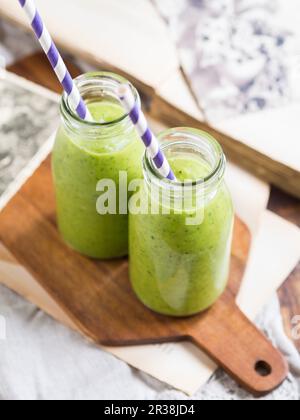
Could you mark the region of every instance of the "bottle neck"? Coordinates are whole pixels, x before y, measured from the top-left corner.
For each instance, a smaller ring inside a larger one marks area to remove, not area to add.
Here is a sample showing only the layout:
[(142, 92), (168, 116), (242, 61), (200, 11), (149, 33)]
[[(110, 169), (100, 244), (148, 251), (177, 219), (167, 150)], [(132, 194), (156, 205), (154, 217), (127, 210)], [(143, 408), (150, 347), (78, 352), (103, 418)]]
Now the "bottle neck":
[[(72, 109), (69, 102), (67, 94), (65, 92), (62, 98), (60, 107), (62, 122), (65, 129), (72, 138), (80, 137), (85, 139), (86, 141), (99, 140), (107, 138), (115, 138), (131, 132), (134, 128), (128, 114), (121, 112), (117, 119), (111, 119), (107, 121), (103, 120), (91, 122), (81, 120)], [(106, 72), (95, 72), (85, 74), (75, 79), (75, 82), (84, 101), (90, 107), (104, 102), (108, 107), (121, 106), (117, 93), (119, 85), (125, 83), (129, 84), (137, 101), (141, 102), (138, 93), (134, 87), (124, 78), (115, 74)]]
[(171, 204), (183, 200), (187, 197), (207, 201), (213, 199), (223, 182), (226, 168), (226, 159), (222, 149), (218, 142), (210, 135), (200, 130), (185, 128), (176, 128), (163, 132), (158, 136), (161, 144), (161, 147), (167, 159), (172, 160), (184, 157), (184, 162), (193, 161), (205, 166), (207, 172), (200, 179), (194, 176), (189, 179), (180, 179), (176, 183), (163, 178), (156, 169), (153, 161), (146, 151), (143, 164), (145, 184), (148, 191), (157, 195), (158, 191), (167, 193), (171, 198)]

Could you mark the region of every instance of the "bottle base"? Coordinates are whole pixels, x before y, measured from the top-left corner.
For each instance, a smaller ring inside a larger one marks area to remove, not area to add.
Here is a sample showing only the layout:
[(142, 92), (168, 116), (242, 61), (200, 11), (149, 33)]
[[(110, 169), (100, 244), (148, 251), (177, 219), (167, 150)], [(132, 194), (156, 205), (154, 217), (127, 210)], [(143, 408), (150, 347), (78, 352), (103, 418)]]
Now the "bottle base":
[(133, 289), (134, 292), (137, 298), (147, 309), (156, 314), (176, 319), (180, 319), (194, 317), (203, 313), (207, 311), (220, 299), (223, 294), (225, 290), (225, 289), (220, 293), (218, 297), (208, 304), (196, 310), (186, 311), (180, 312), (178, 311), (177, 313), (169, 311), (162, 310), (151, 306), (152, 305), (147, 304), (145, 300), (139, 296), (137, 292)]

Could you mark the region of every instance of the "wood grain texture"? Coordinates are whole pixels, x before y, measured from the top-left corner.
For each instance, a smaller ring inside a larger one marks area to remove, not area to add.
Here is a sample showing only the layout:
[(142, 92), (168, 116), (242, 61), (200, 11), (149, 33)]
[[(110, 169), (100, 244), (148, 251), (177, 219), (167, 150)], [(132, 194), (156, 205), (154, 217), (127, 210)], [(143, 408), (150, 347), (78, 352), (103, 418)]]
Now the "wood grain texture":
[[(300, 261), (298, 265), (279, 291), (279, 295), (281, 303), (281, 307), (286, 331), (288, 335), (294, 342), (299, 352), (300, 352), (300, 340), (295, 340), (292, 336), (292, 319), (296, 316), (300, 316)], [(287, 195), (275, 188), (273, 188), (269, 205), (269, 209), (286, 219), (300, 227), (300, 200)]]
[[(287, 369), (282, 357), (256, 328), (244, 317), (234, 303), (234, 295), (237, 293), (247, 260), (250, 240), (248, 231), (240, 221), (236, 222), (234, 235), (230, 287), (214, 307), (202, 315), (187, 319), (177, 320), (157, 315), (144, 308), (134, 296), (129, 285), (127, 260), (99, 263), (80, 256), (65, 246), (57, 232), (55, 224), (55, 204), (50, 172), (50, 162), (48, 159), (3, 211), (0, 216), (1, 229), (0, 236), (4, 244), (24, 266), (28, 269), (83, 333), (94, 341), (106, 345), (118, 345), (174, 341), (190, 339), (222, 366), (247, 389), (258, 395), (268, 392), (280, 384), (286, 375)], [(21, 67), (12, 68), (17, 72), (36, 81), (37, 75), (41, 75), (41, 83), (59, 92), (61, 88), (54, 77), (48, 77), (49, 66), (45, 59), (40, 57), (40, 64), (36, 61), (33, 65), (40, 70), (33, 76), (30, 69), (32, 60), (24, 61)], [(266, 362), (274, 369), (269, 377), (262, 377), (254, 370), (255, 364), (260, 361)]]
[[(243, 386), (255, 395), (261, 395), (272, 390), (282, 383), (287, 373), (287, 366), (282, 356), (241, 312), (235, 304), (234, 295), (245, 270), (251, 241), (249, 231), (240, 220), (236, 219), (229, 288), (212, 308), (200, 315), (191, 318), (177, 319), (157, 315), (144, 307), (137, 299), (132, 291), (128, 275), (128, 265), (127, 260), (97, 262), (79, 255), (65, 245), (57, 230), (55, 222), (55, 204), (51, 173), (50, 159), (47, 159), (0, 214), (0, 240), (14, 256), (37, 280), (40, 284), (70, 318), (82, 333), (96, 343), (107, 346), (118, 346), (190, 340), (205, 352)], [(270, 375), (263, 377), (256, 372), (255, 364), (261, 360), (271, 368)]]
[[(174, 326), (174, 320), (166, 319), (147, 311), (151, 319), (155, 319), (156, 328), (145, 331), (141, 342), (156, 342), (189, 339), (193, 341), (222, 366), (245, 387), (257, 395), (265, 393), (278, 385), (286, 375), (286, 365), (281, 357), (270, 345), (265, 339), (238, 310), (235, 306), (233, 296), (237, 293), (248, 252), (249, 244), (245, 228), (240, 222), (235, 225), (233, 267), (231, 271), (230, 288), (219, 302), (212, 310), (205, 313), (201, 322), (195, 318), (189, 320), (180, 320), (180, 335), (177, 331), (179, 322)], [(35, 276), (44, 276), (44, 266), (48, 268), (51, 276), (60, 274), (52, 269), (54, 263), (61, 258), (64, 260), (66, 250), (55, 230), (54, 202), (51, 182), (48, 182), (50, 168), (48, 160), (39, 170), (39, 177), (35, 177), (30, 180), (32, 186), (26, 185), (19, 196), (15, 216), (19, 222), (19, 216), (30, 200), (28, 208), (30, 217), (24, 216), (24, 226), (28, 226), (30, 220), (34, 220), (35, 231), (41, 239), (35, 243), (41, 244), (46, 236), (44, 230), (50, 228), (51, 234), (47, 237), (52, 240), (37, 248), (37, 252), (43, 251), (48, 256), (46, 264), (41, 266), (37, 257), (34, 271)], [(82, 308), (77, 304), (81, 302), (82, 293), (76, 292), (76, 282), (88, 273), (97, 285), (97, 292), (85, 295), (85, 300), (89, 304), (103, 293), (99, 286), (99, 277), (105, 279), (104, 293), (111, 294), (107, 285), (116, 279), (123, 282), (123, 286), (115, 288), (115, 296), (120, 296), (120, 290), (135, 300), (128, 285), (127, 263), (125, 260), (101, 264), (86, 260), (76, 254), (76, 264), (67, 263), (63, 265), (59, 278), (69, 279), (69, 270), (76, 273), (76, 279), (70, 280), (69, 286), (73, 291), (73, 296), (67, 293), (68, 299), (76, 302), (75, 311), (81, 313)], [(18, 74), (43, 85), (57, 92), (61, 92), (61, 87), (53, 75), (48, 63), (41, 53), (24, 60), (20, 65), (15, 65), (10, 69)], [(283, 206), (274, 208), (285, 217), (286, 213), (295, 221), (297, 217), (297, 201), (280, 194), (281, 199), (272, 202), (282, 202)], [(91, 315), (84, 310), (82, 326), (80, 322), (79, 328), (87, 335), (99, 342), (99, 323), (90, 321)], [(267, 378), (261, 378), (253, 369), (254, 364), (261, 360), (266, 360), (271, 366), (276, 365), (279, 371), (273, 371), (273, 375)], [(102, 342), (113, 344), (136, 343), (131, 323), (126, 330), (127, 336), (125, 342), (121, 336), (122, 330), (112, 339), (106, 334)], [(25, 234), (18, 236), (14, 238), (18, 245), (22, 243), (24, 255), (28, 252), (31, 259), (35, 254), (34, 250), (27, 250), (30, 237), (30, 230), (25, 230)], [(291, 306), (291, 294), (288, 286), (283, 295), (285, 299), (283, 308), (286, 313), (299, 313), (297, 305)], [(123, 319), (125, 310), (116, 304), (108, 304), (109, 310)], [(134, 326), (137, 319), (142, 323), (145, 308), (135, 301), (140, 309), (135, 313)], [(52, 281), (51, 286), (48, 290), (57, 301), (62, 292), (60, 285), (54, 291)], [(229, 343), (223, 341), (220, 345), (220, 338), (224, 333), (225, 329), (231, 338)], [(222, 360), (225, 346), (227, 354), (234, 353), (226, 363)], [(60, 244), (55, 260), (53, 260), (53, 243)], [(296, 291), (297, 271), (289, 280)], [(242, 340), (237, 343), (235, 338), (239, 336), (237, 328), (242, 328), (244, 332), (242, 336)], [(208, 346), (206, 338), (212, 336), (211, 330), (215, 338)], [(74, 76), (79, 72), (74, 66), (69, 66)], [(161, 332), (160, 322), (168, 330), (168, 334)], [(209, 331), (207, 321), (210, 317), (214, 320)], [(239, 326), (235, 323), (235, 317), (238, 312)], [(62, 305), (65, 312), (70, 315), (70, 310)], [(231, 302), (232, 306), (229, 311), (226, 301)], [(257, 345), (257, 333), (262, 343)], [(44, 188), (36, 188), (41, 182)], [(236, 369), (243, 373), (237, 376)], [(298, 302), (294, 295), (293, 302)], [(98, 271), (95, 275), (95, 264)], [(88, 332), (92, 325), (92, 333)], [(21, 261), (25, 257), (19, 256)], [(33, 201), (37, 206), (32, 206)], [(10, 230), (13, 231), (14, 223)]]
[[(47, 60), (41, 52), (24, 59), (16, 64), (10, 67), (9, 70), (17, 74), (56, 92), (61, 92), (61, 86), (55, 77)], [(291, 321), (293, 317), (300, 314), (300, 261), (298, 266), (284, 284), (281, 288), (279, 293), (286, 332), (291, 339)], [(289, 195), (273, 187), (269, 209), (300, 227), (300, 200)], [(80, 72), (77, 67), (68, 62), (68, 67), (75, 78)], [(300, 340), (294, 341), (300, 352)], [(157, 115), (158, 118), (168, 119), (162, 113)]]
[[(12, 72), (28, 80), (29, 80), (57, 93), (61, 93), (62, 89), (61, 85), (56, 77), (48, 60), (44, 53), (38, 53), (29, 56), (18, 62), (8, 67), (8, 71)], [(73, 78), (77, 77), (80, 73), (79, 69), (68, 60), (68, 68)]]
[(208, 132), (218, 140), (222, 146), (226, 154), (231, 161), (242, 167), (266, 182), (276, 185), (286, 192), (300, 198), (300, 172), (297, 170), (278, 161), (246, 144), (238, 139), (228, 135), (213, 127), (206, 122), (201, 121), (173, 105), (158, 95), (153, 97), (149, 113), (153, 118), (158, 119), (166, 124), (174, 127), (179, 126), (186, 126), (198, 128)]

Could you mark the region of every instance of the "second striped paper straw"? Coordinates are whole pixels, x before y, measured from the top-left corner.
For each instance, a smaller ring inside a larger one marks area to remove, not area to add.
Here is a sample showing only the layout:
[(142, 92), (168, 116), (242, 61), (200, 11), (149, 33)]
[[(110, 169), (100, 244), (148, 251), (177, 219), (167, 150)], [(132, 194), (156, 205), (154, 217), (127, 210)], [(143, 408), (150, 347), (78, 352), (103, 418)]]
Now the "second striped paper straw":
[(26, 14), (33, 29), (57, 76), (65, 91), (68, 96), (70, 105), (72, 109), (82, 120), (93, 121), (92, 117), (75, 84), (63, 60), (44, 23), (36, 7), (34, 0), (19, 0), (19, 2)]
[(128, 84), (122, 84), (119, 88), (119, 98), (133, 123), (137, 129), (138, 133), (143, 141), (146, 148), (156, 167), (159, 172), (163, 177), (176, 182), (176, 178), (165, 156), (160, 148), (158, 139), (155, 136), (151, 130), (148, 125), (145, 117)]

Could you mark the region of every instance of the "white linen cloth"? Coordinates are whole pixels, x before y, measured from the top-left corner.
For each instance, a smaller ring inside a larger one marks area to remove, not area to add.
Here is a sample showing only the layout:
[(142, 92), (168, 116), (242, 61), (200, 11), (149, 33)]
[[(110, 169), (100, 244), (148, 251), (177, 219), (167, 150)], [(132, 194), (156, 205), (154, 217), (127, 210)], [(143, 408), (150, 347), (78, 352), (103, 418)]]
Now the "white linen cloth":
[[(84, 341), (82, 337), (57, 323), (34, 306), (4, 287), (0, 285), (0, 326), (5, 318), (6, 325), (6, 340), (0, 333), (0, 399), (5, 400), (86, 400), (109, 399), (140, 399), (175, 400), (188, 398), (183, 394), (176, 391), (142, 373), (135, 370), (95, 346)], [(283, 330), (278, 300), (275, 296), (273, 301), (262, 313), (258, 321), (259, 325), (286, 355), (291, 364), (291, 373), (287, 381), (276, 391), (263, 399), (290, 400), (299, 400), (300, 357), (296, 350), (286, 337)], [(219, 371), (194, 397), (195, 400), (226, 400), (253, 399), (250, 395), (242, 390), (223, 372)], [(13, 50), (17, 51), (16, 55), (19, 59), (20, 32), (6, 24), (2, 26), (2, 45), (0, 40), (0, 50), (10, 64), (14, 56)], [(22, 33), (22, 50), (28, 53), (39, 48), (29, 35), (25, 43)]]
[[(0, 286), (0, 314), (6, 318), (7, 339), (0, 341), (0, 399), (5, 400), (89, 400), (113, 399), (169, 400), (188, 399), (185, 395), (134, 369), (93, 345), (87, 342), (79, 335), (61, 325), (5, 287)], [(282, 329), (282, 323), (277, 298), (264, 310), (259, 319), (259, 326), (265, 330), (270, 337), (286, 354), (291, 362), (292, 372), (287, 381), (277, 390), (263, 399), (270, 400), (299, 400), (299, 391), (296, 374), (300, 372), (299, 356), (293, 346), (287, 339)], [(218, 371), (207, 384), (194, 395), (194, 400), (249, 400), (254, 398), (241, 389), (223, 371)]]

